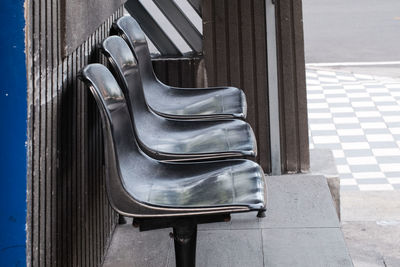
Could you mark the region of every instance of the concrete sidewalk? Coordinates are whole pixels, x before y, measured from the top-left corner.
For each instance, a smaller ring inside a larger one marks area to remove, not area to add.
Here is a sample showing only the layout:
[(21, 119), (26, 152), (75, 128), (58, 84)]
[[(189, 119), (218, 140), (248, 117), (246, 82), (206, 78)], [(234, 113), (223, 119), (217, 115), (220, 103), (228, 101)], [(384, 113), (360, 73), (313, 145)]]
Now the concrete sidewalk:
[(400, 191), (380, 192), (366, 192), (355, 191), (351, 192), (341, 192), (341, 200), (342, 230), (344, 234), (347, 245), (355, 267), (396, 267), (400, 266)]
[(306, 72), (307, 81), (308, 112), (310, 135), (310, 148), (332, 150), (341, 180), (341, 190), (359, 190), (364, 191), (383, 190), (387, 191), (400, 189), (400, 80), (386, 77), (380, 77), (373, 75), (313, 68), (308, 68)]
[[(341, 208), (342, 230), (355, 267), (400, 267), (400, 193), (398, 185), (400, 181), (400, 174), (396, 170), (396, 166), (400, 166), (400, 158), (394, 154), (400, 155), (400, 136), (395, 131), (400, 125), (392, 120), (400, 119), (400, 66), (337, 66), (313, 67), (308, 69), (309, 111), (310, 119), (311, 147), (331, 149), (336, 158), (342, 185), (341, 200)], [(391, 160), (391, 168), (385, 167)]]

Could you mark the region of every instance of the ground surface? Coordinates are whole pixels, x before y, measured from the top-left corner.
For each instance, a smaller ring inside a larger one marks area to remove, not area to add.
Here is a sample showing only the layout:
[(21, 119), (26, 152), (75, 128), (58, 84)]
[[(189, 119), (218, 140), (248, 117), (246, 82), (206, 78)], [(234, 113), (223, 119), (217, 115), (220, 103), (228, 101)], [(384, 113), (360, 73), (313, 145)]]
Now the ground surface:
[(343, 69), (337, 70), (330, 68), (308, 68), (307, 73), (307, 85), (309, 114), (310, 146), (317, 149), (329, 149), (333, 151), (341, 181), (341, 204), (342, 230), (355, 267), (373, 267), (400, 266), (400, 171), (400, 137), (396, 130), (400, 125), (400, 80), (356, 73)]
[[(298, 175), (267, 177), (268, 195), (268, 210), (265, 218), (259, 220), (254, 212), (232, 215), (232, 221), (226, 222), (200, 225), (198, 232), (196, 266), (256, 267), (269, 266), (337, 266), (343, 267), (352, 266), (332, 201), (324, 176)], [(118, 226), (115, 233), (105, 261), (104, 267), (119, 266), (175, 266), (173, 242), (167, 235), (172, 229), (167, 229), (145, 232), (140, 232), (129, 224)]]
[(306, 63), (347, 62), (384, 61), (400, 61), (400, 1), (396, 0), (324, 0), (303, 0), (303, 9), (305, 40)]
[[(385, 87), (390, 83), (388, 79), (376, 79), (371, 76), (390, 77), (400, 82), (400, 0), (334, 0), (330, 1), (312, 0), (303, 0), (306, 63), (318, 63), (314, 65), (308, 64), (308, 82), (311, 146), (322, 146), (333, 150), (338, 164), (342, 185), (341, 199), (342, 211), (342, 229), (355, 267), (400, 266), (400, 192), (397, 178), (393, 179), (396, 168), (400, 168), (400, 161), (398, 155), (400, 138), (392, 131), (396, 123), (392, 120), (400, 120), (400, 103), (395, 89)], [(385, 158), (391, 162), (391, 169), (381, 165)], [(362, 74), (369, 76), (371, 84), (363, 78)], [(359, 62), (369, 62), (369, 64), (351, 64)]]
[(342, 230), (344, 234), (348, 248), (352, 257), (355, 267), (396, 267), (400, 266), (400, 191), (384, 192), (360, 192), (355, 191), (351, 192), (342, 192)]
[(389, 190), (400, 189), (400, 79), (385, 78), (368, 75), (363, 75), (346, 72), (329, 71), (309, 68), (306, 73), (307, 81), (308, 111), (310, 135), (310, 148), (323, 149), (331, 149), (335, 158), (343, 190), (360, 190), (364, 191), (379, 190)]

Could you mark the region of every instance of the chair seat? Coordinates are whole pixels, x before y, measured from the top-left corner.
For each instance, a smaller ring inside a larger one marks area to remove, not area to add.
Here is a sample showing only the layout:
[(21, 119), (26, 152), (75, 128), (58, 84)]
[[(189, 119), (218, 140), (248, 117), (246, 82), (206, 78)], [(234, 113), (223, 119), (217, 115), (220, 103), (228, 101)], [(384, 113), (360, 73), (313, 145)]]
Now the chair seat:
[(151, 109), (158, 114), (167, 118), (182, 119), (204, 120), (227, 119), (237, 118), (242, 119), (246, 118), (247, 108), (245, 95), (242, 90), (234, 87), (194, 88), (178, 88), (169, 86), (157, 81), (143, 83), (146, 100)]
[[(134, 166), (135, 156), (127, 156), (121, 163), (122, 176), (125, 177), (124, 181), (126, 186), (127, 192), (136, 198), (149, 205), (183, 209), (187, 208), (243, 206), (250, 207), (254, 210), (264, 206), (265, 194), (264, 176), (261, 168), (254, 162), (247, 160), (234, 160), (218, 162), (187, 164), (160, 163), (150, 166), (149, 172), (139, 174)], [(130, 178), (139, 175), (149, 177), (146, 179), (141, 179), (139, 184), (138, 179)]]
[(141, 123), (136, 127), (137, 134), (141, 147), (149, 154), (158, 159), (168, 161), (189, 161), (203, 159), (223, 158), (234, 157), (254, 157), (257, 153), (257, 148), (255, 136), (250, 126), (246, 123), (242, 121), (204, 122), (180, 122), (167, 120), (156, 123), (152, 120), (145, 124)]
[(165, 117), (170, 118), (188, 120), (232, 119), (233, 118), (245, 119), (247, 114), (247, 107), (245, 95), (242, 90), (232, 87), (196, 88), (179, 88), (166, 85), (159, 81), (154, 73), (149, 50), (145, 35), (140, 26), (135, 19), (130, 16), (124, 16), (117, 20), (113, 25), (113, 29), (121, 35), (127, 43), (138, 61), (147, 103), (155, 112)]

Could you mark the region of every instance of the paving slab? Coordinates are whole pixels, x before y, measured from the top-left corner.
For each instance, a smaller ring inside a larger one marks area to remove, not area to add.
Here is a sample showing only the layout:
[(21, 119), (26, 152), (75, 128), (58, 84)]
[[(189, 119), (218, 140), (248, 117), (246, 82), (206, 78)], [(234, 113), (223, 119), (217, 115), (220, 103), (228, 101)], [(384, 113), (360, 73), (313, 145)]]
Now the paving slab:
[(374, 191), (372, 192), (342, 192), (342, 215), (343, 217), (342, 228), (349, 251), (356, 267), (386, 267), (391, 266), (396, 267), (400, 265), (400, 191)]
[(244, 229), (267, 228), (286, 228), (317, 227), (340, 227), (339, 223), (327, 183), (325, 177), (321, 175), (283, 175), (279, 176), (270, 176), (266, 177), (267, 181), (268, 195), (268, 209), (266, 213), (266, 218), (261, 219), (257, 218), (255, 212), (250, 213), (234, 214), (231, 215), (231, 222), (207, 224), (198, 226), (200, 230), (227, 229)]
[(369, 192), (351, 191), (341, 192), (341, 207), (342, 221), (369, 221), (392, 220), (400, 220), (400, 191), (373, 191)]
[(159, 266), (167, 266), (167, 263), (169, 250), (174, 250), (173, 245), (173, 240), (168, 236), (172, 229), (164, 229), (144, 232), (140, 232), (138, 228), (134, 228), (131, 224), (118, 225), (115, 231), (103, 265), (103, 267), (126, 267)]
[(294, 266), (298, 267), (321, 266), (338, 266), (342, 267), (353, 266), (348, 251), (344, 248), (346, 247), (342, 233), (339, 228), (313, 228), (309, 229), (262, 229), (265, 266)]
[[(236, 230), (232, 231), (228, 230), (214, 230), (198, 231), (198, 238), (196, 260), (196, 267), (202, 267), (216, 266), (221, 267), (241, 267), (245, 266), (260, 267), (264, 266), (263, 263), (263, 251), (261, 229), (247, 229), (245, 230)], [(174, 267), (175, 263), (174, 250), (169, 251), (168, 267)]]
[(271, 176), (267, 178), (268, 192), (268, 206), (267, 217), (261, 221), (261, 228), (279, 228), (322, 227), (340, 227), (339, 223), (327, 183), (325, 177), (318, 175), (283, 175), (281, 176)]
[(359, 267), (369, 266), (374, 267), (396, 267), (400, 266), (400, 221), (396, 221), (380, 220), (382, 221), (370, 222), (344, 222), (342, 228), (349, 251), (353, 258), (354, 266)]

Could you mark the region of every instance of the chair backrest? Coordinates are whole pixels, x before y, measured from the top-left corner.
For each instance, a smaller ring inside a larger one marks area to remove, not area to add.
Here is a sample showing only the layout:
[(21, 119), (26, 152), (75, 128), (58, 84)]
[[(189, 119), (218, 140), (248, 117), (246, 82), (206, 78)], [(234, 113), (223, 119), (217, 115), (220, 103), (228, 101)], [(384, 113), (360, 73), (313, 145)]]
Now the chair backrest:
[(153, 81), (157, 78), (154, 72), (151, 60), (151, 57), (146, 38), (144, 33), (139, 24), (133, 17), (129, 16), (123, 16), (114, 23), (113, 27), (121, 36), (128, 44), (131, 49), (134, 53), (139, 63), (141, 77), (145, 82), (149, 81)]
[(113, 74), (118, 78), (119, 84), (122, 89), (126, 99), (128, 100), (128, 108), (132, 115), (133, 113), (132, 107), (134, 108), (137, 114), (148, 110), (142, 84), (142, 81), (138, 65), (133, 53), (125, 41), (120, 36), (110, 36), (103, 41), (101, 48), (103, 53), (109, 60), (112, 66)]
[(151, 182), (151, 169), (155, 163), (147, 159), (138, 148), (132, 127), (125, 97), (117, 82), (109, 70), (104, 66), (100, 64), (90, 64), (83, 69), (80, 74), (80, 78), (88, 85), (96, 101), (102, 118), (106, 166), (106, 182), (108, 198), (113, 208), (123, 214), (140, 214), (145, 211), (141, 203), (147, 199), (150, 192)]
[[(152, 124), (150, 123), (155, 121), (155, 115), (150, 110), (146, 101), (139, 68), (136, 59), (135, 59), (131, 50), (125, 41), (120, 36), (111, 36), (102, 41), (102, 51), (109, 60), (112, 65), (112, 67), (115, 71), (115, 75), (118, 75), (119, 80), (125, 96), (128, 102), (128, 107), (135, 132), (139, 136), (140, 145), (144, 145), (140, 141), (147, 136), (139, 135), (145, 131), (150, 131)], [(136, 125), (140, 126), (141, 132)]]

